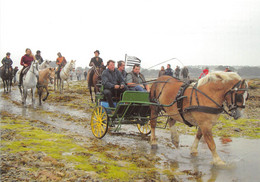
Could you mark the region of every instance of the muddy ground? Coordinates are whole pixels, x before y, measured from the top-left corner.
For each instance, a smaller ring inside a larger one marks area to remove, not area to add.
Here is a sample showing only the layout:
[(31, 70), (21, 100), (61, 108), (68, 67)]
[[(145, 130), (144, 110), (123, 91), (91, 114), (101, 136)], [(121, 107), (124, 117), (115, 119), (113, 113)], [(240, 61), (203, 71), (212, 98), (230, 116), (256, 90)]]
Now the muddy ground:
[(259, 157), (260, 149), (260, 103), (259, 80), (251, 80), (250, 98), (243, 117), (236, 121), (223, 114), (219, 119), (219, 123), (214, 128), (215, 141), (219, 155), (227, 162), (227, 166), (220, 168), (211, 165), (211, 155), (206, 144), (202, 141), (199, 146), (199, 157), (190, 157), (189, 148), (193, 141), (196, 128), (190, 128), (182, 124), (178, 124), (178, 131), (182, 134), (180, 138), (180, 148), (176, 149), (170, 141), (169, 129), (158, 129), (157, 133), (159, 149), (152, 151), (149, 142), (149, 136), (142, 136), (134, 125), (124, 125), (119, 133), (115, 133), (111, 131), (101, 140), (94, 138), (91, 132), (90, 123), (91, 112), (94, 107), (90, 100), (85, 81), (71, 82), (70, 89), (65, 86), (64, 95), (52, 90), (48, 99), (42, 106), (38, 106), (38, 101), (33, 108), (29, 97), (27, 107), (22, 106), (20, 96), (16, 87), (10, 94), (3, 94), (3, 89), (0, 90), (1, 134), (1, 181), (259, 181), (260, 161)]

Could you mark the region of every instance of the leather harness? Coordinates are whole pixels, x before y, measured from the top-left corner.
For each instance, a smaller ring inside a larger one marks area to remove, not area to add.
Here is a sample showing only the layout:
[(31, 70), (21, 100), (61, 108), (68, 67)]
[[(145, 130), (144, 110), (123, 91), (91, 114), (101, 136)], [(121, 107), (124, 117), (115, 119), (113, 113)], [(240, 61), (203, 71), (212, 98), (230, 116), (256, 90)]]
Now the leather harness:
[[(184, 96), (185, 90), (191, 85), (188, 83), (183, 83), (178, 92), (175, 98), (175, 100), (177, 103), (177, 108), (180, 115), (183, 120), (184, 123), (190, 127), (194, 126), (191, 123), (185, 119), (184, 114), (186, 112), (193, 112), (191, 111), (198, 112), (202, 112), (212, 114), (219, 114), (223, 112), (223, 111), (227, 114), (231, 116), (232, 116), (230, 113), (223, 108), (223, 105), (220, 105), (215, 101), (203, 92), (197, 88), (198, 83), (195, 84), (192, 89), (190, 97), (190, 106), (186, 108), (183, 109), (183, 99), (188, 97)], [(215, 104), (216, 104), (217, 108), (213, 107), (203, 106), (200, 105), (198, 98), (198, 92), (206, 97)], [(238, 89), (238, 88), (241, 84), (241, 80), (233, 86), (231, 90), (226, 93), (225, 92), (224, 98), (227, 94), (231, 94), (231, 97), (234, 90), (247, 90), (247, 88), (245, 89)], [(163, 86), (160, 92), (157, 97), (153, 99), (153, 102), (155, 102), (159, 104), (159, 98), (166, 84), (172, 78), (170, 78), (165, 81)], [(195, 97), (197, 104), (198, 105), (191, 105), (192, 103), (193, 96), (193, 92), (195, 92)], [(156, 89), (157, 83), (155, 86), (154, 92), (154, 96), (156, 96)], [(160, 106), (158, 106), (158, 111), (164, 107)], [(235, 100), (235, 106), (236, 104), (236, 98)], [(233, 100), (232, 103), (233, 105)]]

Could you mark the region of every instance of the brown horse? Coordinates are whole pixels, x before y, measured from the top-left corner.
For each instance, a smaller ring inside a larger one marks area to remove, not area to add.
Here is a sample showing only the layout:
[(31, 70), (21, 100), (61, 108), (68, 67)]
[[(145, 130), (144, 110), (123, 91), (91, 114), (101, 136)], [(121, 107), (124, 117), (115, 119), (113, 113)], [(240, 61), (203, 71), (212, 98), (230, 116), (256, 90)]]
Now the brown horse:
[(55, 68), (46, 68), (44, 69), (39, 71), (39, 76), (38, 89), (39, 101), (39, 105), (43, 104), (41, 102), (41, 100), (42, 94), (44, 90), (45, 89), (47, 93), (45, 97), (44, 96), (43, 101), (47, 100), (49, 93), (48, 88), (48, 84), (50, 81), (52, 85), (53, 83), (53, 82), (55, 75)]
[(95, 93), (99, 92), (99, 88), (97, 84), (99, 83), (100, 80), (101, 82), (101, 75), (104, 70), (104, 68), (97, 67), (93, 66), (94, 73), (91, 81), (90, 79), (89, 81), (90, 77), (90, 73), (92, 69), (89, 70), (87, 76), (87, 82), (89, 83), (88, 86), (91, 97), (91, 101), (93, 102), (92, 91), (92, 87), (94, 87), (94, 93), (97, 94)]
[[(220, 113), (225, 112), (237, 119), (240, 115), (240, 109), (245, 107), (245, 103), (248, 96), (247, 91), (247, 83), (237, 74), (233, 72), (226, 73), (224, 72), (209, 73), (206, 77), (199, 80), (197, 84), (190, 84), (185, 88), (184, 83), (177, 79), (167, 76), (163, 76), (157, 79), (157, 82), (152, 85), (150, 95), (151, 101), (166, 105), (170, 105), (169, 107), (163, 106), (161, 108), (151, 105), (151, 142), (152, 148), (157, 148), (157, 144), (155, 135), (156, 119), (161, 109), (164, 110), (169, 117), (169, 124), (171, 131), (171, 138), (174, 145), (178, 148), (179, 138), (175, 125), (176, 121), (182, 122), (191, 126), (197, 126), (198, 128), (197, 134), (194, 142), (191, 148), (191, 154), (195, 156), (198, 154), (197, 149), (199, 141), (203, 135), (208, 146), (212, 153), (213, 159), (213, 164), (217, 165), (221, 165), (225, 164), (218, 155), (216, 151), (216, 146), (212, 134), (212, 128), (219, 118)], [(225, 110), (222, 105), (225, 102), (229, 109), (229, 111)], [(173, 104), (176, 99), (178, 100), (177, 104)]]

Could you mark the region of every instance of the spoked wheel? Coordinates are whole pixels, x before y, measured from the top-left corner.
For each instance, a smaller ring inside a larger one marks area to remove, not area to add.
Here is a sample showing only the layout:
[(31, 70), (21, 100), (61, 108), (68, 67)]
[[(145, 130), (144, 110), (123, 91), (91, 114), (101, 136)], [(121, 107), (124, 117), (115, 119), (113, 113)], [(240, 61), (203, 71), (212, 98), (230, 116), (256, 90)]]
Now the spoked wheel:
[(151, 128), (150, 121), (146, 122), (148, 123), (142, 124), (137, 124), (137, 127), (141, 134), (148, 135), (151, 133)]
[(95, 137), (100, 139), (104, 137), (106, 134), (108, 130), (108, 116), (106, 110), (103, 106), (98, 106), (93, 110), (91, 118), (91, 126), (92, 132)]

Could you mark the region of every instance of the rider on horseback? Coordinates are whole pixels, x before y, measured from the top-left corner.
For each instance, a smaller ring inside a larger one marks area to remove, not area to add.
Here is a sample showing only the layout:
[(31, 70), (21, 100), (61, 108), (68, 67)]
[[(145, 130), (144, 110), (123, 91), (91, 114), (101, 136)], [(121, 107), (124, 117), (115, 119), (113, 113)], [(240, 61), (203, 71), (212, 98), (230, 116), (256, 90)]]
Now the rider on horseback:
[(6, 58), (5, 56), (2, 60), (3, 67), (7, 66), (8, 70), (10, 67), (11, 70), (9, 71), (12, 71), (12, 66), (13, 62), (11, 58), (10, 59), (10, 54), (8, 51), (6, 54)]
[(58, 57), (56, 60), (56, 64), (58, 65), (57, 76), (59, 79), (60, 77), (60, 73), (61, 69), (65, 66), (67, 62), (65, 58), (65, 57), (62, 56), (60, 52), (57, 53)]
[(27, 72), (28, 69), (25, 68), (29, 68), (31, 64), (34, 60), (36, 60), (34, 55), (32, 54), (31, 49), (27, 48), (25, 52), (27, 53), (21, 58), (20, 66), (21, 64), (23, 67), (20, 73), (19, 82), (18, 86), (21, 87), (23, 75), (26, 74), (23, 72)]
[(102, 58), (99, 57), (100, 52), (98, 51), (100, 50), (97, 50), (93, 53), (95, 54), (95, 58), (94, 56), (90, 61), (89, 66), (93, 66), (92, 67), (89, 71), (90, 72), (89, 75), (88, 84), (90, 87), (93, 83), (92, 82), (95, 69), (96, 68), (100, 67), (104, 67), (104, 64)]
[(39, 65), (43, 63), (44, 62), (42, 56), (41, 57), (41, 52), (42, 51), (38, 50), (36, 52), (35, 58), (38, 60), (39, 64)]

